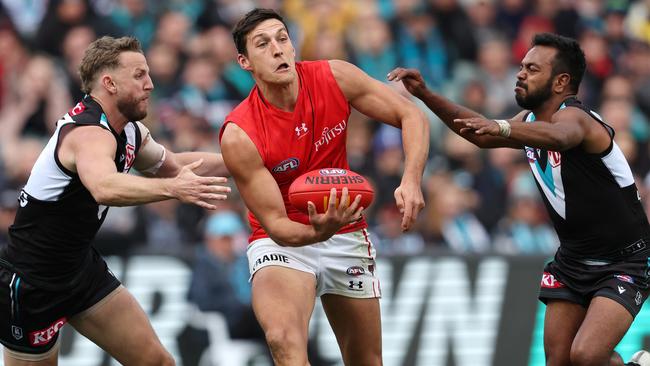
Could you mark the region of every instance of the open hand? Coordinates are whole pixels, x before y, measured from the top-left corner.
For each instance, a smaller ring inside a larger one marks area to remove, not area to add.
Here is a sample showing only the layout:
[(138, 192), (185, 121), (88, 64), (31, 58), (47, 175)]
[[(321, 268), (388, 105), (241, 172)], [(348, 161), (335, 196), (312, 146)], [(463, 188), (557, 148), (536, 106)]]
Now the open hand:
[(426, 84), (420, 72), (416, 69), (407, 69), (399, 67), (388, 73), (387, 77), (389, 81), (402, 81), (404, 85), (408, 92), (415, 96), (419, 98), (427, 91)]
[(496, 121), (483, 118), (475, 118), (454, 119), (454, 123), (459, 124), (460, 126), (460, 134), (473, 133), (477, 135), (488, 135), (499, 136), (500, 131), (499, 126)]
[(182, 202), (191, 203), (204, 208), (212, 210), (218, 208), (209, 201), (224, 200), (227, 198), (227, 194), (231, 191), (230, 187), (223, 185), (228, 182), (226, 177), (205, 177), (194, 174), (194, 170), (203, 164), (203, 158), (182, 167), (178, 175), (172, 179), (171, 191), (173, 196)]

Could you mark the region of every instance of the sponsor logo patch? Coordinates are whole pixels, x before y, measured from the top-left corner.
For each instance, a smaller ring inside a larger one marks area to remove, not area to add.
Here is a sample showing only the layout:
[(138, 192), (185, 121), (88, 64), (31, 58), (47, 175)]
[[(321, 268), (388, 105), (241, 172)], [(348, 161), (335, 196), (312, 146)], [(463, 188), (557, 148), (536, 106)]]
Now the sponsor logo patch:
[(12, 325), (11, 328), (13, 337), (17, 340), (19, 340), (23, 338), (23, 332), (22, 328), (14, 325)]
[(47, 344), (55, 337), (58, 332), (63, 326), (66, 322), (68, 320), (64, 317), (57, 320), (53, 323), (49, 327), (42, 330), (38, 330), (30, 333), (29, 338), (30, 344), (33, 346), (41, 346)]
[(363, 291), (363, 281), (349, 281), (348, 289), (355, 291)]
[(629, 283), (634, 284), (634, 280), (631, 276), (627, 275), (619, 274), (620, 275), (615, 275), (616, 278), (621, 281)]
[(269, 254), (265, 254), (257, 258), (253, 267), (253, 272), (259, 266), (268, 262), (273, 262), (290, 263), (289, 259), (286, 255), (282, 254), (275, 253), (271, 253)]
[(347, 275), (352, 276), (359, 276), (365, 274), (365, 270), (363, 267), (357, 266), (351, 266), (353, 267), (349, 267), (346, 271)]
[(293, 158), (289, 158), (282, 161), (273, 168), (272, 167), (272, 172), (275, 173), (283, 173), (292, 170), (296, 169), (299, 165), (299, 159), (292, 157)]
[(345, 175), (347, 174), (347, 170), (343, 169), (320, 169), (319, 172), (320, 175), (325, 176), (340, 176)]
[(132, 144), (127, 144), (125, 149), (126, 153), (126, 161), (124, 167), (124, 171), (125, 173), (129, 171), (135, 159), (135, 148)]
[(79, 102), (69, 111), (69, 115), (71, 116), (75, 116), (81, 113), (86, 109), (85, 105), (81, 102)]
[(541, 287), (544, 288), (561, 288), (565, 287), (565, 285), (559, 281), (551, 274), (547, 272), (544, 272), (542, 278), (541, 283)]

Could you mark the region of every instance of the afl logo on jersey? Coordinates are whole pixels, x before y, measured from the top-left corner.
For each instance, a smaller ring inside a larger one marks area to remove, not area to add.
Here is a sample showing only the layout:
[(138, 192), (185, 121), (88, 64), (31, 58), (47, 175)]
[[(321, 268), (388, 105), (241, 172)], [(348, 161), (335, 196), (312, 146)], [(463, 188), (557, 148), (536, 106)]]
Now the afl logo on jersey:
[(282, 161), (273, 168), (272, 167), (272, 172), (275, 173), (282, 173), (296, 169), (299, 165), (299, 159), (295, 158), (291, 157), (293, 158), (289, 158)]

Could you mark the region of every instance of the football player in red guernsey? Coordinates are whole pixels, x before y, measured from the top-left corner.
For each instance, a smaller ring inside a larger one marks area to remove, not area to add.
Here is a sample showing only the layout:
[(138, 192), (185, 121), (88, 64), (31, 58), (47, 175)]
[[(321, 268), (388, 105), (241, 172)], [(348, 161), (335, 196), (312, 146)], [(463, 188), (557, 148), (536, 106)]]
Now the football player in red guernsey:
[(381, 365), (380, 289), (375, 269), (375, 250), (369, 240), (358, 197), (352, 197), (348, 206), (346, 189), (342, 191), (341, 205), (336, 207), (332, 198), (325, 214), (317, 214), (314, 204), (309, 205), (309, 216), (298, 211), (289, 203), (287, 192), (292, 180), (307, 171), (324, 168), (348, 168), (345, 144), (348, 119), (352, 107), (372, 118), (402, 129), (405, 157), (404, 177), (394, 193), (397, 205), (403, 213), (402, 230), (409, 230), (424, 205), (421, 180), (429, 148), (429, 127), (424, 114), (412, 103), (351, 64), (339, 60), (304, 62), (295, 62), (295, 51), (282, 17), (272, 10), (254, 9), (238, 22), (233, 31), (240, 67), (251, 72), (256, 84), (249, 96), (226, 117), (220, 136), (223, 157), (251, 214), (249, 218), (253, 230), (248, 251), (249, 265), (252, 277), (253, 308), (262, 327), (276, 365), (307, 365), (308, 326), (316, 296), (320, 296), (325, 311), (336, 336), (345, 365)]

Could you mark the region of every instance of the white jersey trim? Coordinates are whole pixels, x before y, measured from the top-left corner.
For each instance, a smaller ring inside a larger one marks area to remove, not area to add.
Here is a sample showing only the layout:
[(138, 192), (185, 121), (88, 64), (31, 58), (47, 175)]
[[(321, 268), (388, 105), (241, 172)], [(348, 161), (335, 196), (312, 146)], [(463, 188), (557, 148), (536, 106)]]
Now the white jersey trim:
[(634, 184), (634, 178), (630, 168), (622, 152), (616, 143), (613, 141), (613, 147), (609, 154), (608, 154), (602, 158), (603, 163), (608, 169), (618, 184), (622, 188)]

